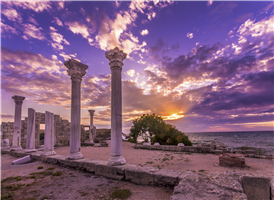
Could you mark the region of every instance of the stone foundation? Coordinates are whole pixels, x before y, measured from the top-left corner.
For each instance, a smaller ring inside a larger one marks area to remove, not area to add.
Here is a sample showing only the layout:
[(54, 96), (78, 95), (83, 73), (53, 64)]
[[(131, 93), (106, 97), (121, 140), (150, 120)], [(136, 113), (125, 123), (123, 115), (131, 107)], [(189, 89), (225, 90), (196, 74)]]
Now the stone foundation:
[(245, 158), (243, 154), (232, 154), (226, 153), (219, 156), (219, 164), (220, 166), (231, 167), (243, 167), (247, 166), (245, 164)]

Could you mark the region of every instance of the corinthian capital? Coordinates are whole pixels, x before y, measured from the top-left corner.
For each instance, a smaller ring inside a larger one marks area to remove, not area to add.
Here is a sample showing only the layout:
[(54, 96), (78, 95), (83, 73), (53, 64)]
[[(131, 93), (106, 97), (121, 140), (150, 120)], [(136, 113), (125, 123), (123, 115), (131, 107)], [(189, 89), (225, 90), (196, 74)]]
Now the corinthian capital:
[(23, 101), (25, 98), (25, 97), (15, 95), (15, 96), (12, 97), (12, 99), (14, 99), (15, 104), (18, 105), (22, 105)]
[(118, 67), (122, 69), (123, 63), (123, 61), (126, 57), (128, 55), (121, 50), (120, 51), (118, 47), (115, 47), (115, 48), (105, 53), (106, 58), (110, 61), (109, 63), (111, 70), (114, 67)]
[(90, 114), (90, 116), (93, 116), (95, 111), (96, 110), (88, 110)]
[(64, 64), (68, 69), (67, 71), (69, 76), (71, 76), (71, 80), (73, 81), (80, 82), (82, 81), (82, 77), (86, 74), (85, 70), (89, 67), (88, 66), (77, 61), (73, 59), (69, 59), (69, 60), (64, 63)]

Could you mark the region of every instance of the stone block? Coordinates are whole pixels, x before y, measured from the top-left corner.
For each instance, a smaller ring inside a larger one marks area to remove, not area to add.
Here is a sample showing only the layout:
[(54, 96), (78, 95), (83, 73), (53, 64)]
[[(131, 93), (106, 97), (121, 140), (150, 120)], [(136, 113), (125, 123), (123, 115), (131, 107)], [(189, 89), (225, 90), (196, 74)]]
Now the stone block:
[(269, 200), (271, 199), (270, 194), (271, 194), (270, 191), (271, 190), (270, 185), (270, 181), (268, 178), (258, 177), (253, 177), (243, 176), (242, 179), (242, 185), (244, 193), (247, 195), (248, 200)]
[(40, 153), (36, 152), (34, 153), (30, 153), (30, 156), (32, 160), (35, 160), (40, 161), (41, 160), (41, 156)]
[(256, 154), (257, 153), (256, 150), (243, 150), (243, 154)]
[(83, 168), (89, 172), (94, 173), (95, 173), (95, 167), (96, 163), (101, 162), (99, 160), (89, 159), (87, 159), (83, 164)]
[(100, 161), (95, 164), (95, 174), (105, 176), (103, 177), (108, 177), (114, 179), (121, 180), (125, 178), (125, 168), (128, 167), (124, 165), (116, 166), (111, 166), (107, 165), (108, 161)]
[(217, 155), (223, 154), (223, 150), (216, 150), (213, 152)]
[(53, 155), (51, 156), (47, 156), (46, 158), (46, 162), (52, 164), (58, 164), (58, 161), (61, 160), (65, 160), (66, 156), (62, 155)]
[(164, 169), (160, 169), (160, 170), (156, 172), (153, 174), (154, 178), (154, 184), (157, 185), (170, 186), (174, 186), (178, 184), (179, 182), (179, 177), (182, 173), (182, 172), (170, 170)]
[(177, 147), (178, 146), (186, 146), (182, 143), (178, 143)]
[(157, 142), (155, 142), (154, 145), (159, 145), (157, 146), (161, 145)]
[(231, 167), (245, 167), (245, 158), (243, 154), (232, 154), (226, 153), (219, 156), (219, 164), (220, 166)]
[(162, 150), (166, 151), (170, 151), (170, 146), (166, 145), (162, 145), (161, 148), (162, 146)]
[(148, 146), (144, 145), (140, 145), (140, 149), (147, 149)]
[(151, 147), (150, 145), (150, 150), (158, 150), (158, 146), (156, 146), (152, 145)]
[(169, 149), (170, 147), (170, 151), (177, 151), (177, 146), (170, 146)]
[(137, 184), (146, 185), (153, 185), (154, 183), (154, 181), (153, 174), (160, 170), (158, 168), (148, 167), (142, 167), (130, 165), (126, 165), (125, 168), (125, 179), (129, 181)]
[(136, 144), (135, 144), (133, 148), (136, 149), (140, 149), (140, 145)]

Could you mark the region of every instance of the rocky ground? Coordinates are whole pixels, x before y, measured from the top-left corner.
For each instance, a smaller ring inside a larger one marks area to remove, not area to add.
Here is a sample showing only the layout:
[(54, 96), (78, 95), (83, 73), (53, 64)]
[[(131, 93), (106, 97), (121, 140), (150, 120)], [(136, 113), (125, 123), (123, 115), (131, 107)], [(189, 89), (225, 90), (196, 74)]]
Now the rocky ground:
[(109, 179), (89, 173), (84, 173), (84, 172), (45, 163), (38, 161), (20, 165), (12, 165), (12, 161), (18, 158), (6, 154), (1, 156), (1, 199), (27, 200), (54, 199), (59, 200), (70, 199), (80, 199), (101, 200), (114, 199), (115, 195), (127, 195), (129, 190), (131, 194), (128, 200), (153, 199), (166, 200), (172, 197), (173, 189), (169, 188), (145, 186), (138, 185), (131, 183)]

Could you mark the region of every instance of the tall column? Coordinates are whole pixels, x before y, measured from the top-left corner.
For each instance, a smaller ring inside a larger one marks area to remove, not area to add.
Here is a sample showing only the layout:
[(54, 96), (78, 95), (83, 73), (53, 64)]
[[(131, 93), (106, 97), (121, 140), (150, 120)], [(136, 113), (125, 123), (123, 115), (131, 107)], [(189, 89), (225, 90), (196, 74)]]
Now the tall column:
[(44, 142), (44, 150), (43, 155), (54, 155), (57, 153), (54, 150), (54, 114), (47, 111), (45, 113), (45, 125)]
[(94, 131), (93, 126), (93, 117), (95, 110), (88, 110), (90, 114), (90, 122), (89, 137), (90, 143), (94, 143), (93, 138), (94, 133), (93, 129)]
[(126, 163), (126, 161), (123, 156), (122, 153), (122, 94), (121, 73), (123, 64), (123, 60), (126, 58), (127, 54), (123, 53), (123, 51), (118, 49), (118, 47), (115, 47), (115, 48), (109, 51), (105, 54), (107, 58), (110, 62), (109, 63), (111, 70), (111, 147), (110, 158), (108, 162), (108, 165), (114, 166), (115, 165), (122, 165)]
[(69, 76), (71, 76), (72, 83), (71, 88), (71, 121), (70, 142), (70, 154), (67, 158), (73, 160), (84, 158), (80, 151), (81, 127), (80, 123), (81, 117), (80, 111), (81, 107), (81, 85), (82, 77), (86, 74), (85, 70), (89, 67), (73, 59), (71, 59), (67, 61), (63, 64), (69, 69), (67, 71)]
[(35, 149), (35, 110), (31, 108), (29, 108), (28, 111), (28, 116), (27, 129), (27, 133), (26, 150), (24, 151), (29, 152), (33, 152), (37, 151)]
[(22, 149), (21, 144), (21, 120), (22, 104), (25, 97), (15, 95), (11, 98), (14, 99), (15, 105), (14, 125), (13, 141), (11, 150), (18, 150)]

